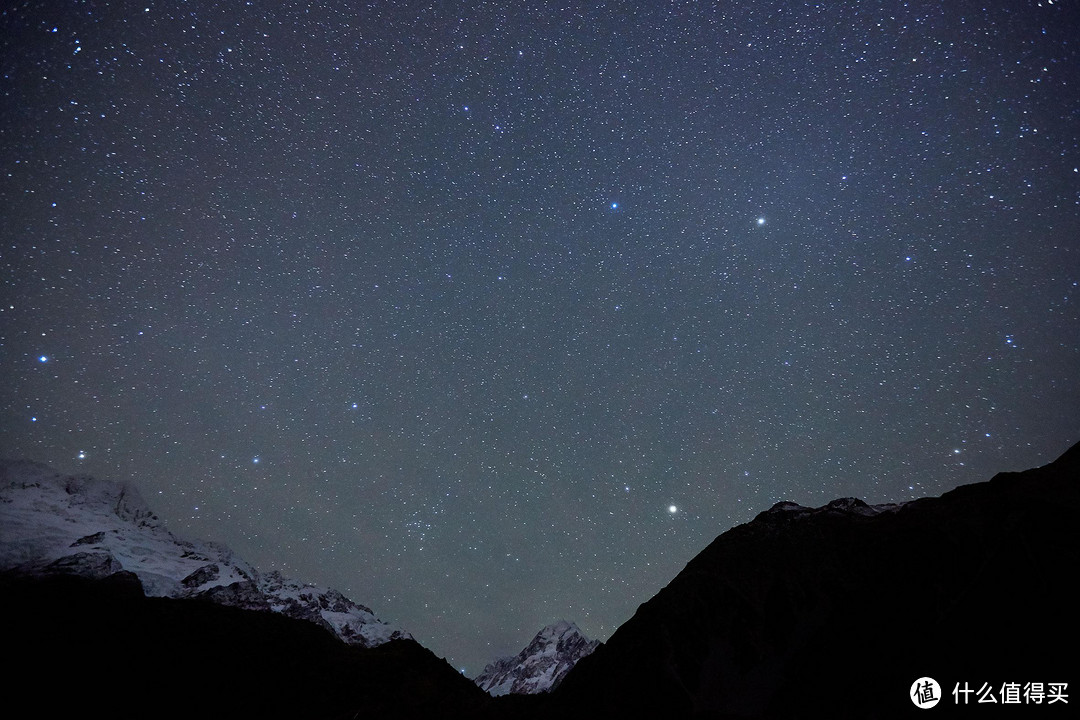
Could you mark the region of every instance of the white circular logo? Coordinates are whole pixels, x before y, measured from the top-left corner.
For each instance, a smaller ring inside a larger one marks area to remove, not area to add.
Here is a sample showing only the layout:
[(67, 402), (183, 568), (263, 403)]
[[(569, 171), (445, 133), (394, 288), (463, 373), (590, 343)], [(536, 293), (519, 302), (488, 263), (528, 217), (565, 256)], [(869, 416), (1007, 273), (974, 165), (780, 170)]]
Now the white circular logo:
[(921, 709), (928, 709), (937, 705), (941, 698), (941, 689), (937, 681), (929, 677), (921, 677), (912, 684), (909, 696), (913, 703)]

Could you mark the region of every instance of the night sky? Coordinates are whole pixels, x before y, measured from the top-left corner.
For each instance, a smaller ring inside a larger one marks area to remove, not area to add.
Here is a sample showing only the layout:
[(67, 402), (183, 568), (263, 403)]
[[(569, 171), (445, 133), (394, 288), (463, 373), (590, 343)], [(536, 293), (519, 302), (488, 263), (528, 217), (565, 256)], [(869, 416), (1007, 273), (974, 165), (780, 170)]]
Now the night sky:
[(221, 540), (261, 568), (338, 588), (472, 675), (497, 656), (519, 651), (540, 627), (563, 617), (603, 640), (719, 534), (783, 499), (817, 507), (840, 495), (894, 503), (1049, 462), (1080, 437), (1080, 4), (1071, 0), (980, 2), (455, 3), (451, 2), (22, 2), (0, 14), (0, 453), (135, 484), (177, 535)]

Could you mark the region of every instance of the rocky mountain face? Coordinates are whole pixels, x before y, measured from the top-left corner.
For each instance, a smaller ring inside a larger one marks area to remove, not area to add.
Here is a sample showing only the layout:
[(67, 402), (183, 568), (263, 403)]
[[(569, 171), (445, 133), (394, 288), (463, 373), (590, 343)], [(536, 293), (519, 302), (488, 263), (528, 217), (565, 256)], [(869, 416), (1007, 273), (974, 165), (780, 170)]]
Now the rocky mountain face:
[(572, 623), (564, 620), (543, 628), (517, 656), (502, 658), (486, 666), (484, 671), (473, 680), (481, 688), (494, 696), (510, 694), (528, 694), (550, 692), (579, 660), (592, 652), (599, 645), (599, 641), (591, 641)]
[(276, 572), (262, 574), (222, 544), (183, 540), (172, 535), (131, 486), (86, 476), (65, 476), (41, 464), (24, 461), (1, 461), (0, 466), (0, 570), (37, 575), (64, 574), (99, 580), (123, 571), (134, 574), (147, 596), (206, 600), (245, 609), (270, 611), (317, 624), (350, 644), (371, 647), (393, 640), (411, 637), (405, 630), (380, 621), (369, 608), (353, 602), (337, 591), (286, 579)]
[(784, 502), (718, 537), (603, 645), (573, 668), (542, 711), (602, 716), (725, 717), (890, 717), (920, 712), (908, 697), (914, 680), (927, 675), (941, 684), (944, 704), (960, 711), (952, 689), (992, 687), (998, 696), (1006, 683), (1045, 683), (1075, 680), (1071, 656), (1078, 640), (1076, 603), (1068, 578), (1080, 562), (1075, 523), (1080, 513), (1080, 444), (1049, 465), (1021, 473), (1001, 473), (988, 482), (960, 487), (942, 496), (875, 508), (855, 499), (843, 499), (815, 509)]

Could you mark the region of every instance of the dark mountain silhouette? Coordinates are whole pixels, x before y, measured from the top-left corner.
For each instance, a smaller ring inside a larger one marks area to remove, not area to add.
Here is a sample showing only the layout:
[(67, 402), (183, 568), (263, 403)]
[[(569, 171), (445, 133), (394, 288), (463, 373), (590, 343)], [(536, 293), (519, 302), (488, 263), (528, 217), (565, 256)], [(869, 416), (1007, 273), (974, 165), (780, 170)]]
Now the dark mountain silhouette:
[(319, 625), (277, 614), (230, 607), (209, 601), (144, 596), (137, 578), (125, 571), (100, 580), (68, 575), (31, 577), (8, 574), (0, 577), (0, 634), (9, 668), (4, 671), (7, 707), (29, 703), (34, 715), (49, 717), (172, 718), (246, 718), (461, 717), (479, 714), (492, 699), (448, 664), (411, 639), (395, 640), (373, 648), (350, 646)]
[(931, 716), (1064, 715), (1069, 705), (1018, 708), (999, 704), (957, 707), (951, 691), (958, 682), (978, 691), (985, 682), (998, 694), (1003, 683), (1073, 683), (1071, 655), (1077, 644), (1075, 600), (1068, 582), (1080, 559), (1074, 527), (1080, 506), (1080, 444), (1048, 466), (956, 489), (940, 497), (881, 507), (843, 498), (815, 510), (784, 502), (720, 536), (600, 647), (576, 664), (553, 693), (492, 698), (412, 639), (396, 639), (374, 647), (351, 646), (315, 622), (192, 598), (146, 597), (138, 576), (128, 572), (81, 574), (20, 570), (0, 574), (0, 631), (8, 667), (4, 674), (8, 707), (29, 703), (35, 714), (154, 718), (552, 717), (783, 718), (923, 716), (908, 698), (911, 684), (924, 675), (938, 680), (944, 697)]
[[(1069, 579), (1080, 564), (1076, 526), (1080, 511), (1080, 445), (1076, 445), (1051, 465), (1020, 473), (1001, 473), (988, 482), (960, 487), (939, 497), (875, 508), (849, 498), (813, 510), (784, 502), (718, 537), (661, 592), (643, 605), (606, 643), (576, 665), (550, 699), (555, 708), (592, 716), (717, 717), (886, 717), (923, 713), (907, 697), (913, 682), (924, 675), (939, 681), (944, 697), (933, 714), (964, 712), (951, 693), (958, 682), (977, 691), (985, 682), (996, 691), (999, 711), (1025, 712), (1000, 703), (1002, 683), (1074, 681), (1071, 656), (1077, 645), (1077, 601)], [(982, 704), (967, 710), (984, 718), (994, 707)], [(1062, 703), (1029, 710), (1060, 711)]]

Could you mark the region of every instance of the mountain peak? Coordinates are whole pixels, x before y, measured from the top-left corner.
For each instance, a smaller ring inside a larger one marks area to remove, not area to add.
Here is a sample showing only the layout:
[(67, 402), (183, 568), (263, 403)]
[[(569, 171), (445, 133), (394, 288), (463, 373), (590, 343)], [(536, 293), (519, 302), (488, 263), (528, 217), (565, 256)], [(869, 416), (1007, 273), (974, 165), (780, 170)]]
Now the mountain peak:
[(541, 629), (527, 646), (516, 656), (502, 658), (488, 665), (474, 681), (477, 685), (494, 696), (509, 694), (531, 694), (547, 692), (553, 689), (579, 660), (589, 654), (599, 645), (599, 641), (590, 641), (572, 621), (560, 620)]

